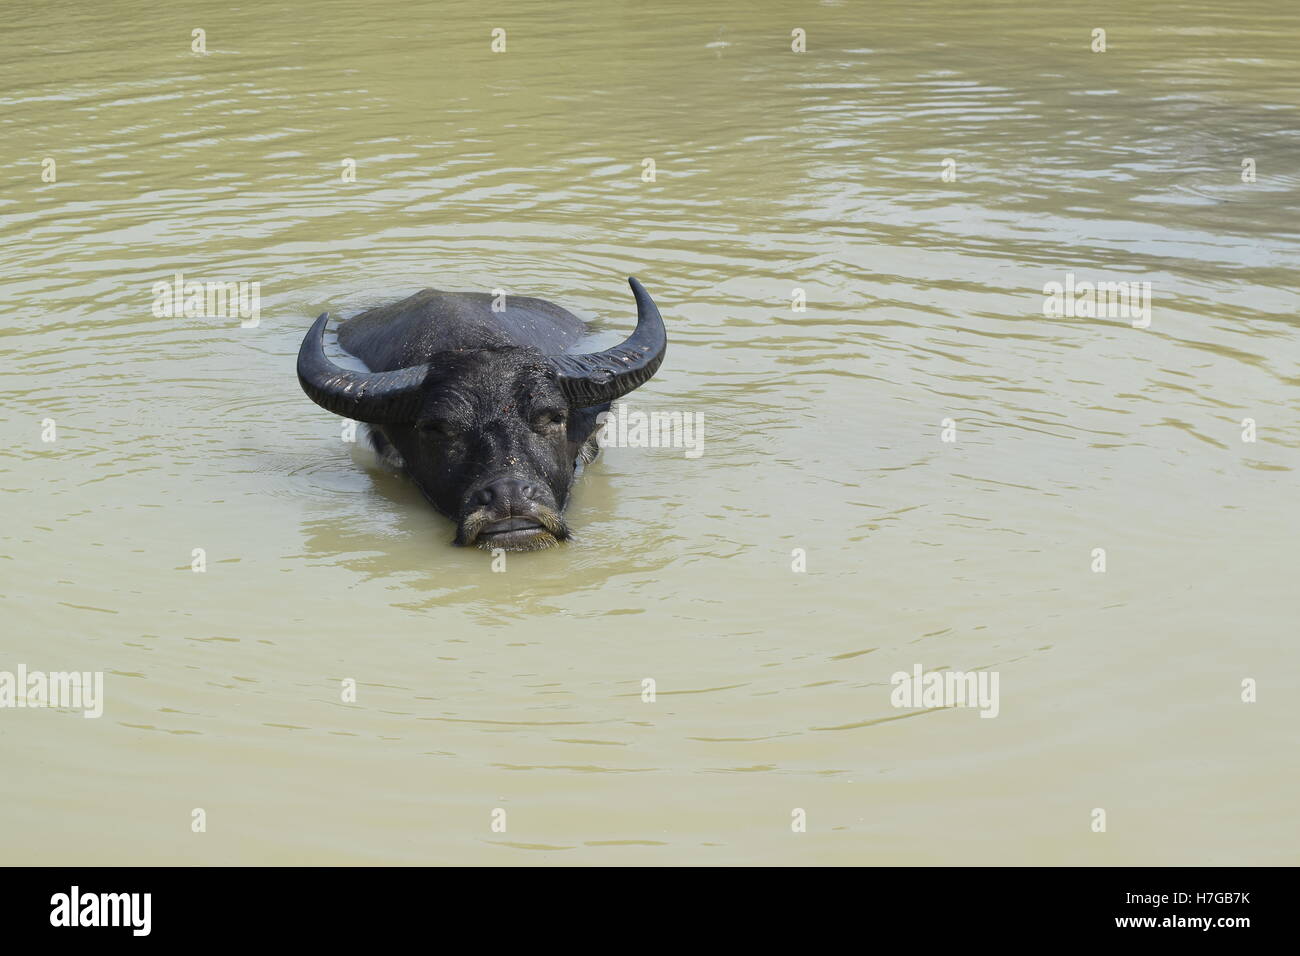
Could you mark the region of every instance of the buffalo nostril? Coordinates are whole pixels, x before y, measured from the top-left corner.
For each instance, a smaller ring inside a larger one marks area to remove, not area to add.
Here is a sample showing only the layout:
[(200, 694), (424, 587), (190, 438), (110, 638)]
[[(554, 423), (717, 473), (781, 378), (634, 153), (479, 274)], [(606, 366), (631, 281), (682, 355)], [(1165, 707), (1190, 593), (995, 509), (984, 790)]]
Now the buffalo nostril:
[(532, 502), (543, 499), (543, 485), (522, 479), (510, 477), (496, 480), (474, 493), (473, 500), (477, 507), (488, 507), (509, 512), (513, 512)]

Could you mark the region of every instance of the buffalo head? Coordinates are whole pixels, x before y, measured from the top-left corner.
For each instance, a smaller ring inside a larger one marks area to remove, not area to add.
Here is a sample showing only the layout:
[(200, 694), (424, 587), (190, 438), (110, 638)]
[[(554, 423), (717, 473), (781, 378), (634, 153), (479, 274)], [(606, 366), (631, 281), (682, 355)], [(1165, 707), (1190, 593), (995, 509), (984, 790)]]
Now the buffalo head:
[(361, 372), (336, 366), (323, 352), (327, 313), (319, 317), (303, 341), (296, 366), (302, 388), (315, 403), (336, 414), (375, 425), (401, 456), (406, 470), (433, 506), (457, 522), (456, 544), (529, 551), (551, 546), (570, 535), (562, 516), (580, 456), (590, 457), (597, 416), (612, 402), (652, 378), (667, 351), (665, 326), (657, 307), (637, 279), (629, 279), (639, 309), (636, 330), (622, 343), (599, 353), (546, 355), (531, 347), (501, 346), (436, 352), (426, 364), (391, 371)]

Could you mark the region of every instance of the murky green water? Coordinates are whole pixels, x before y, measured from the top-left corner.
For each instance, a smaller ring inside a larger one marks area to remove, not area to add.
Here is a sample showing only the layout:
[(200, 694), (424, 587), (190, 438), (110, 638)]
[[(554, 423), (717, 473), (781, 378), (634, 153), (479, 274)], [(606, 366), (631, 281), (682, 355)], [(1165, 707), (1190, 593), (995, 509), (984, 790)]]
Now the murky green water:
[[(0, 45), (0, 287), (3, 291), (0, 482), (0, 669), (104, 671), (104, 716), (89, 721), (71, 709), (0, 709), (0, 861), (25, 863), (1295, 863), (1299, 411), (1297, 13), (1274, 3), (1156, 5), (884, 4), (329, 3), (305, 5), (10, 4)], [(321, 310), (347, 315), (427, 286), (541, 295), (622, 332), (635, 316), (625, 277), (636, 274), (656, 297), (670, 325), (668, 361), (634, 407), (705, 414), (705, 450), (613, 448), (584, 476), (569, 516), (580, 537), (564, 550), (512, 557), (501, 574), (484, 553), (450, 548), (452, 528), (302, 395), (292, 369), (301, 335)], [(1000, 714), (892, 707), (890, 677), (915, 667), (999, 673)], [(189, 280), (260, 282), (261, 320), (154, 316), (152, 286), (179, 271)], [(1043, 288), (1065, 279), (1150, 282), (1150, 327), (1117, 316), (1045, 317)]]

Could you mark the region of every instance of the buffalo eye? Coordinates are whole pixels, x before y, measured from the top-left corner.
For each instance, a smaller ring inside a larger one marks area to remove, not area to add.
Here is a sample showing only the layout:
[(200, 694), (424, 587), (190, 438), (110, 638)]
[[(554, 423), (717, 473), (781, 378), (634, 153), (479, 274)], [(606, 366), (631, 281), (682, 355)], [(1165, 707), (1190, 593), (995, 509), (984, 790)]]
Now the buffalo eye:
[(549, 409), (537, 413), (532, 419), (532, 428), (541, 431), (567, 424), (567, 413), (561, 409)]
[(442, 419), (426, 419), (418, 422), (417, 427), (420, 432), (429, 437), (449, 439), (456, 436), (457, 430), (449, 421)]

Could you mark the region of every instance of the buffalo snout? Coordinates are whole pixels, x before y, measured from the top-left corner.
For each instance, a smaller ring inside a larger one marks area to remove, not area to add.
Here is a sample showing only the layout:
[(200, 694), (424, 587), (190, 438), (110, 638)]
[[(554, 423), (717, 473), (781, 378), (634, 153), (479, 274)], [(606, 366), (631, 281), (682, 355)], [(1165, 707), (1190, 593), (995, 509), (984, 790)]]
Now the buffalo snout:
[(501, 549), (511, 551), (537, 550), (553, 546), (569, 535), (552, 494), (544, 483), (517, 476), (503, 476), (490, 481), (468, 494), (465, 512), (458, 523), (457, 544), (475, 545), (486, 550)]

